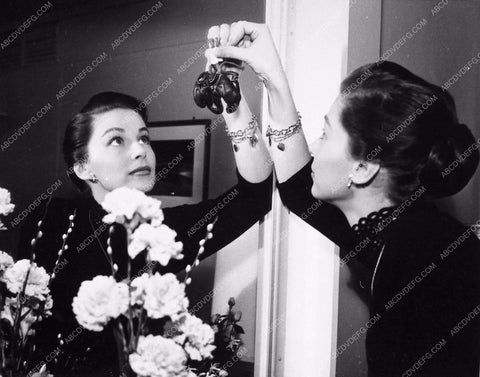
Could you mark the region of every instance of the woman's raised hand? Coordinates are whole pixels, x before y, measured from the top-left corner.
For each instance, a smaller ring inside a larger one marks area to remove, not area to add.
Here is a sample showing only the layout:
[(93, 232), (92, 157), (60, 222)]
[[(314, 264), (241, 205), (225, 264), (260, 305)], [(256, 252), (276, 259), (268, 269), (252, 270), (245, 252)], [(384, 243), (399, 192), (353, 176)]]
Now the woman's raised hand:
[[(291, 126), (298, 123), (298, 115), (285, 73), (269, 29), (267, 25), (244, 21), (240, 21), (229, 25), (225, 24), (211, 27), (208, 33), (210, 47), (216, 47), (212, 52), (218, 58), (232, 58), (241, 60), (250, 66), (265, 84), (268, 97), (268, 121), (270, 135), (281, 134)], [(276, 174), (280, 183), (287, 180), (301, 168), (306, 165), (311, 158), (305, 138), (302, 131), (282, 141), (282, 148), (274, 141), (270, 149), (270, 154), (275, 166)], [(247, 151), (248, 155), (244, 158), (252, 160), (252, 149), (244, 148), (235, 154), (238, 160), (239, 152)], [(246, 124), (248, 116), (244, 116), (241, 122), (235, 122), (235, 124)], [(250, 114), (250, 109), (241, 113)], [(255, 159), (262, 162), (263, 156)], [(235, 125), (230, 121), (233, 130)]]
[[(243, 21), (239, 21), (230, 25), (212, 26), (208, 32), (209, 46), (214, 48), (209, 52), (219, 58), (233, 58), (244, 62), (250, 66), (265, 84), (268, 97), (268, 120), (270, 135), (281, 134), (292, 125), (297, 124), (298, 115), (285, 73), (269, 29), (267, 25)], [(243, 143), (236, 150), (235, 156), (240, 173), (248, 180), (252, 182), (258, 182), (260, 177), (265, 177), (271, 170), (271, 161), (275, 163), (276, 174), (279, 182), (284, 182), (305, 165), (311, 158), (302, 130), (284, 142), (283, 147), (277, 148), (277, 143), (271, 145), (270, 151), (271, 160), (268, 158), (268, 151), (262, 139), (258, 137), (258, 147), (253, 143)], [(243, 96), (238, 109), (234, 114), (223, 114), (230, 131), (244, 130), (251, 121), (251, 112)]]
[[(284, 80), (283, 68), (269, 29), (267, 25), (243, 21), (239, 21), (231, 24), (223, 24), (219, 26), (212, 26), (208, 32), (208, 38), (211, 46), (218, 46), (214, 51), (215, 56), (222, 58), (231, 58), (238, 59), (248, 64), (265, 83), (274, 83), (278, 80)], [(213, 42), (218, 40), (218, 43)]]

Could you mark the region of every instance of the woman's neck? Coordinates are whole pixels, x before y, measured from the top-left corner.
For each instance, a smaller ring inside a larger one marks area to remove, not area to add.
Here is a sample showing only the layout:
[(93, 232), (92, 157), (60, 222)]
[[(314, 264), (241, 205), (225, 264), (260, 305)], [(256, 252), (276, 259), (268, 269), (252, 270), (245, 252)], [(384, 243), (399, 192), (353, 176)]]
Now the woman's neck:
[(102, 188), (98, 187), (91, 187), (91, 192), (94, 199), (101, 205), (102, 201), (103, 202), (107, 192)]
[(367, 193), (357, 192), (352, 198), (347, 201), (340, 203), (334, 203), (343, 212), (347, 219), (350, 226), (357, 224), (361, 217), (365, 217), (371, 213), (386, 207), (390, 207), (396, 204), (382, 194), (372, 195), (372, 193)]

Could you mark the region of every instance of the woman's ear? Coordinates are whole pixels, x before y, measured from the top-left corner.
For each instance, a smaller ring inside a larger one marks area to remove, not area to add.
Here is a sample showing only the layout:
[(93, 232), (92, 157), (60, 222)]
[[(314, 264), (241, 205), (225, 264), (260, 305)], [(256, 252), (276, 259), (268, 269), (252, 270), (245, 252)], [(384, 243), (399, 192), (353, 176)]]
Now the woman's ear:
[(92, 178), (92, 174), (87, 165), (83, 162), (77, 162), (73, 165), (73, 169), (78, 178), (82, 180), (87, 181)]
[(370, 161), (360, 161), (356, 162), (353, 168), (351, 177), (352, 181), (355, 185), (366, 185), (372, 181), (378, 173), (380, 169), (380, 164)]

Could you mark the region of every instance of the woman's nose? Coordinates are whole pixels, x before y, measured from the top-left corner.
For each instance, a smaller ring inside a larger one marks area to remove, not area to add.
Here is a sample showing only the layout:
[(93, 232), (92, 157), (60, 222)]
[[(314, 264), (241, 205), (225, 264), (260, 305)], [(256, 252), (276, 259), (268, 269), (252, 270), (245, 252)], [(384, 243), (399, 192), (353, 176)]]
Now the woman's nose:
[(146, 156), (146, 150), (144, 144), (138, 143), (140, 142), (136, 142), (132, 145), (131, 150), (131, 158), (134, 160), (140, 158), (145, 158)]

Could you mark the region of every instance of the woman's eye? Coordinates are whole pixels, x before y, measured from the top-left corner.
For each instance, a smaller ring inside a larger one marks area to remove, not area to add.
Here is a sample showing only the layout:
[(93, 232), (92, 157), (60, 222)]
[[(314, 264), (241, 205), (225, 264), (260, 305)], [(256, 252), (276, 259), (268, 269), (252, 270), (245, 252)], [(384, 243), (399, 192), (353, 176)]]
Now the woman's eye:
[(150, 137), (148, 135), (144, 135), (140, 137), (140, 140), (145, 144), (150, 144)]
[(123, 142), (123, 138), (122, 138), (118, 136), (115, 137), (114, 137), (109, 141), (109, 145), (117, 146), (122, 144)]

